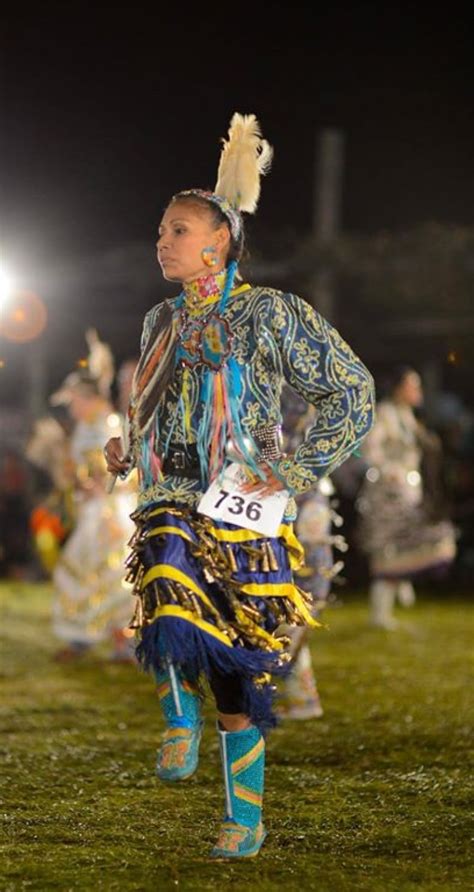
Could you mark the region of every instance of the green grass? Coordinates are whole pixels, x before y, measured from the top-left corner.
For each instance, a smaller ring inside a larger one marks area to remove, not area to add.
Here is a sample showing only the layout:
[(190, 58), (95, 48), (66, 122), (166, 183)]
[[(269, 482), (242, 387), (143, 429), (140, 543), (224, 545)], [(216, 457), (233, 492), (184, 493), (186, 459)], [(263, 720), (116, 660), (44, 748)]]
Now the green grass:
[(472, 710), (472, 610), (467, 599), (420, 596), (414, 609), (402, 612), (406, 627), (396, 634), (369, 629), (365, 602), (346, 594), (344, 605), (325, 614), (331, 630), (316, 632), (312, 641), (325, 714), (321, 720), (285, 723), (269, 738), (264, 816), (270, 834), (258, 859), (239, 863), (214, 863), (206, 856), (215, 836), (223, 805), (218, 750), (211, 704), (206, 707), (207, 723), (198, 775), (182, 787), (162, 786), (153, 776), (155, 752), (162, 727), (152, 682), (135, 667), (108, 663), (95, 654), (77, 665), (59, 666), (50, 660), (56, 646), (49, 624), (51, 593), (49, 586), (2, 585), (3, 737), (2, 803), (3, 852), (0, 870), (3, 890), (251, 890), (315, 890), (397, 892), (474, 889), (471, 812), (469, 765)]

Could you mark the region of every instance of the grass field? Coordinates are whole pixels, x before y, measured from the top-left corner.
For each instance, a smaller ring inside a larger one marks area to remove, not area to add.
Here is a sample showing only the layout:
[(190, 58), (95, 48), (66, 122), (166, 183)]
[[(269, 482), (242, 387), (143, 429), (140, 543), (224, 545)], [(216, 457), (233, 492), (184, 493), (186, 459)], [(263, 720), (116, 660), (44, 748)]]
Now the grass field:
[(192, 780), (177, 788), (160, 784), (153, 776), (155, 752), (162, 727), (152, 682), (133, 666), (110, 664), (97, 654), (76, 665), (60, 666), (50, 660), (57, 644), (50, 635), (51, 591), (47, 585), (2, 584), (2, 606), (2, 812), (3, 850), (0, 871), (2, 890), (251, 890), (316, 890), (320, 892), (474, 890), (472, 804), (472, 675), (473, 628), (472, 607), (467, 598), (422, 594), (414, 608), (403, 611), (404, 628), (396, 634), (369, 629), (365, 601), (345, 593), (343, 606), (325, 614), (331, 629), (314, 633), (313, 648), (325, 713), (321, 720), (285, 723), (269, 737), (264, 817), (270, 834), (258, 859), (247, 862), (215, 864), (206, 857), (215, 837), (223, 805), (218, 748), (210, 703), (199, 771)]

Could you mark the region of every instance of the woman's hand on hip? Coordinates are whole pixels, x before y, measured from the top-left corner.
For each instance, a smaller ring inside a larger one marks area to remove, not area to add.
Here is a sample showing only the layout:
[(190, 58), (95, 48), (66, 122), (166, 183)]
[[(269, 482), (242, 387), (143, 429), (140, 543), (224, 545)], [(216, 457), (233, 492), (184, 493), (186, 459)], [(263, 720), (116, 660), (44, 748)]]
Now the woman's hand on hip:
[(242, 493), (253, 493), (257, 494), (261, 497), (269, 496), (285, 489), (285, 487), (281, 480), (274, 475), (268, 464), (263, 464), (259, 466), (265, 475), (265, 481), (253, 474), (251, 479), (246, 483), (241, 485), (239, 488)]

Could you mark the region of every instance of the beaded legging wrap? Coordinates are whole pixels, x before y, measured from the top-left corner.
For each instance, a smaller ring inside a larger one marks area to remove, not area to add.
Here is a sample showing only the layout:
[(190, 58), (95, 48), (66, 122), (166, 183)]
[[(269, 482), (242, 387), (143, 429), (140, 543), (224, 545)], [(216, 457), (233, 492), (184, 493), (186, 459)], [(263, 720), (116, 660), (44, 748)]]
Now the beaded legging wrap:
[(213, 687), (216, 678), (240, 679), (239, 693), (243, 711), (263, 730), (276, 723), (271, 706), (274, 690), (270, 676), (285, 673), (288, 663), (287, 640), (275, 634), (282, 624), (313, 626), (317, 624), (311, 614), (311, 598), (294, 583), (293, 572), (304, 562), (303, 550), (290, 524), (281, 524), (276, 537), (269, 538), (221, 521), (214, 521), (187, 508), (160, 504), (141, 509), (134, 516), (137, 528), (128, 562), (128, 579), (133, 582), (137, 603), (132, 626), (141, 631), (137, 654), (145, 666), (160, 672), (168, 658), (180, 667), (186, 678), (194, 682), (204, 675)]

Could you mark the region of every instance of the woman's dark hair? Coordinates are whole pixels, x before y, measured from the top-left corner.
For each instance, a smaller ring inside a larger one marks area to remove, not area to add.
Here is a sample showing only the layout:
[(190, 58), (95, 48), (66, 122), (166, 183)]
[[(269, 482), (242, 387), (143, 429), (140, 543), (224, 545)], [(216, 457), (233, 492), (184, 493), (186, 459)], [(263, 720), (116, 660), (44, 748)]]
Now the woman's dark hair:
[(182, 194), (178, 193), (173, 198), (171, 202), (173, 204), (178, 202), (196, 206), (200, 209), (205, 210), (209, 215), (215, 230), (225, 224), (229, 230), (230, 236), (229, 252), (228, 250), (227, 262), (234, 261), (238, 263), (242, 260), (245, 250), (245, 235), (243, 218), (241, 218), (242, 222), (239, 238), (235, 239), (232, 234), (229, 222), (227, 218), (218, 205), (197, 195)]
[(409, 374), (419, 374), (413, 366), (406, 364), (399, 364), (392, 369), (387, 378), (387, 385), (389, 393), (393, 394), (396, 389), (401, 385)]

